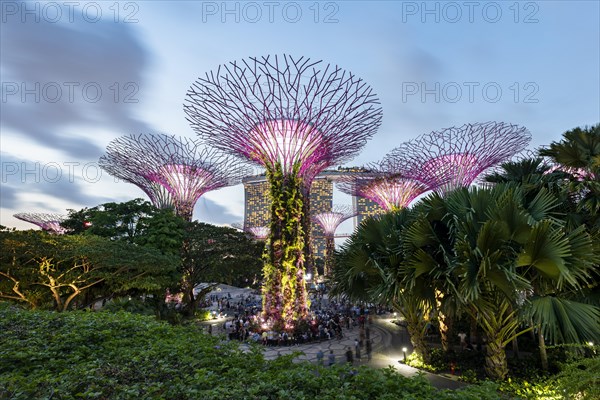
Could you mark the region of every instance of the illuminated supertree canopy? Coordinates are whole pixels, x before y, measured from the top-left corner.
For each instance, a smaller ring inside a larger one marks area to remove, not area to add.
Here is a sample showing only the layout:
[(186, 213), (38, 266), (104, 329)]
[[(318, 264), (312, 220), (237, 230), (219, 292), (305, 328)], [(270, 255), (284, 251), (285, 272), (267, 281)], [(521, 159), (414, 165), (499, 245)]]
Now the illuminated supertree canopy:
[(138, 172), (135, 168), (131, 168), (128, 155), (113, 150), (102, 156), (99, 161), (99, 166), (113, 176), (120, 179), (135, 185), (147, 194), (153, 205), (159, 208), (175, 208), (172, 196), (167, 188), (161, 184), (145, 177)]
[(228, 186), (240, 183), (242, 178), (251, 173), (251, 169), (239, 161), (216, 150), (202, 146), (198, 141), (160, 134), (140, 134), (120, 137), (114, 140), (107, 146), (107, 154), (100, 159), (100, 166), (115, 169), (120, 166), (125, 172), (120, 172), (122, 176), (137, 176), (136, 182), (149, 182), (153, 195), (160, 193), (159, 186), (167, 190), (177, 214), (191, 221), (194, 206), (200, 197), (207, 192)]
[(67, 218), (63, 215), (50, 213), (18, 213), (13, 215), (16, 218), (24, 221), (29, 222), (38, 226), (43, 230), (55, 234), (64, 234), (67, 230), (61, 226), (61, 223)]
[(383, 209), (387, 211), (393, 211), (408, 207), (411, 202), (418, 196), (427, 191), (426, 187), (418, 181), (389, 172), (378, 171), (369, 173), (353, 174), (344, 175), (338, 180), (337, 187), (343, 192), (355, 196), (369, 199), (375, 202)]
[(268, 226), (254, 226), (256, 227), (251, 227), (247, 228), (247, 230), (255, 239), (260, 240), (266, 240), (269, 236), (270, 230)]
[(272, 220), (267, 248), (268, 254), (263, 273), (263, 316), (271, 323), (285, 329), (292, 329), (300, 321), (308, 317), (305, 271), (305, 262), (310, 263), (310, 239), (309, 188), (314, 177), (325, 168), (342, 163), (353, 157), (376, 131), (381, 123), (382, 112), (377, 97), (365, 82), (351, 73), (340, 68), (307, 58), (284, 55), (251, 58), (222, 65), (195, 81), (188, 92), (184, 108), (191, 126), (204, 141), (220, 150), (249, 160), (265, 168), (270, 186)]
[(443, 194), (461, 187), (467, 187), (485, 170), (509, 159), (516, 154), (525, 149), (531, 139), (531, 135), (526, 128), (501, 122), (480, 123), (466, 124), (460, 127), (453, 127), (420, 136), (414, 140), (404, 143), (390, 152), (385, 158), (383, 163), (393, 170), (400, 171), (403, 176), (422, 182), (428, 189)]
[(323, 230), (326, 241), (324, 275), (326, 276), (330, 275), (333, 261), (335, 245), (334, 238), (335, 232), (341, 223), (357, 215), (357, 211), (353, 207), (344, 205), (334, 205), (332, 211), (324, 212), (313, 215), (313, 221), (319, 225)]

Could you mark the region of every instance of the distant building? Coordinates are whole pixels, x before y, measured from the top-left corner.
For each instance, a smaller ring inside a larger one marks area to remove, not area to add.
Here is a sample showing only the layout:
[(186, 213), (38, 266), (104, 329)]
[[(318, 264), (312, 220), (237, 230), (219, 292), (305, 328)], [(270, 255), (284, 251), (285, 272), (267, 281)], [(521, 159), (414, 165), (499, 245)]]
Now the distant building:
[[(270, 224), (270, 209), (269, 188), (265, 175), (258, 175), (243, 179), (245, 198), (245, 209), (244, 228), (263, 226)], [(355, 173), (361, 173), (361, 169), (343, 168), (345, 169), (323, 171), (313, 181), (310, 194), (310, 210), (312, 215), (333, 210), (333, 184), (339, 176)], [(382, 209), (375, 203), (367, 199), (353, 197), (353, 204), (359, 214), (354, 220), (355, 227), (361, 222), (363, 218), (381, 213)], [(312, 224), (311, 237), (314, 257), (325, 258), (325, 238), (321, 228), (318, 224)]]
[(368, 217), (377, 215), (382, 213), (383, 209), (377, 203), (372, 200), (360, 197), (353, 196), (353, 206), (357, 209), (358, 214), (354, 221), (355, 223), (355, 227), (362, 222), (362, 220)]

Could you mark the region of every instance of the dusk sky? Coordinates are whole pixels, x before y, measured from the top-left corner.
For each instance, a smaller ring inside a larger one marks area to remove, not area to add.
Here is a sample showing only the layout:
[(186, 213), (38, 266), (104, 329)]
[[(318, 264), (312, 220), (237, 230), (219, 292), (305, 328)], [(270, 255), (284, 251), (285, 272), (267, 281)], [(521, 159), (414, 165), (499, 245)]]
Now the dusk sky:
[[(559, 140), (563, 131), (600, 122), (600, 1), (411, 2), (407, 1), (275, 1), (239, 2), (179, 1), (15, 2), (2, 0), (1, 4), (0, 56), (1, 94), (1, 155), (0, 224), (25, 229), (34, 227), (11, 216), (18, 212), (66, 213), (66, 209), (80, 209), (111, 201), (123, 201), (146, 196), (135, 185), (116, 181), (96, 165), (110, 140), (123, 135), (137, 133), (163, 133), (195, 137), (183, 113), (184, 96), (194, 80), (224, 63), (253, 56), (288, 54), (334, 63), (364, 79), (378, 95), (383, 109), (383, 124), (350, 166), (379, 160), (392, 148), (423, 133), (471, 122), (503, 121), (528, 127), (533, 137), (531, 148)], [(205, 194), (195, 208), (194, 219), (220, 224), (243, 221), (243, 186), (239, 185)], [(350, 201), (336, 192), (338, 204)]]

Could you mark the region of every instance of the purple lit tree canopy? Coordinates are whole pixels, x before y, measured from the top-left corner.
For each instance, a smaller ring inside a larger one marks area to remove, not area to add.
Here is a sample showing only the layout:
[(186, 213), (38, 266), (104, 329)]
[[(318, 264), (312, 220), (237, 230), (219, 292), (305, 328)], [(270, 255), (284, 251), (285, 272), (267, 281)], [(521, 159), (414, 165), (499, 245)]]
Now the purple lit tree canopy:
[(373, 173), (349, 174), (340, 178), (337, 185), (340, 190), (347, 194), (372, 200), (385, 210), (390, 211), (398, 210), (407, 207), (418, 196), (427, 191), (426, 187), (418, 181), (389, 173), (381, 172), (371, 172)]
[(316, 214), (313, 217), (313, 221), (318, 224), (322, 228), (325, 235), (330, 236), (334, 236), (339, 225), (348, 219), (357, 215), (357, 213), (352, 206), (346, 205), (334, 205), (332, 210)]
[(67, 230), (61, 226), (61, 222), (63, 222), (66, 218), (66, 216), (57, 214), (49, 213), (19, 213), (12, 215), (16, 218), (39, 226), (43, 230), (55, 234), (64, 234)]
[(330, 274), (332, 266), (335, 246), (334, 238), (335, 236), (335, 232), (341, 223), (357, 215), (357, 211), (350, 206), (335, 205), (331, 211), (315, 214), (313, 217), (314, 222), (318, 224), (323, 230), (325, 236), (326, 244), (324, 275), (327, 276)]
[(270, 187), (272, 221), (267, 249), (268, 254), (263, 273), (263, 315), (271, 323), (285, 329), (293, 329), (297, 322), (308, 317), (308, 307), (305, 276), (305, 262), (310, 262), (310, 245), (309, 188), (314, 177), (325, 168), (347, 161), (356, 154), (380, 126), (382, 113), (377, 97), (363, 80), (337, 66), (329, 65), (303, 57), (296, 58), (284, 55), (250, 58), (225, 64), (199, 78), (188, 91), (184, 108), (191, 126), (204, 141), (218, 149), (251, 161), (265, 168)]
[[(194, 206), (198, 199), (207, 192), (239, 183), (244, 176), (251, 173), (250, 168), (221, 152), (201, 146), (197, 141), (165, 135), (141, 134), (121, 137), (112, 141), (107, 147), (107, 152), (100, 160), (100, 166), (116, 176), (137, 184), (141, 183), (151, 190), (146, 191), (153, 200), (159, 198), (161, 202), (172, 201), (177, 214), (191, 221)], [(168, 191), (168, 197), (163, 191)]]
[(353, 157), (376, 131), (381, 123), (381, 110), (378, 100), (370, 87), (361, 79), (342, 69), (303, 57), (295, 59), (289, 55), (247, 59), (228, 63), (198, 79), (189, 90), (184, 108), (193, 129), (205, 140), (213, 146), (226, 152), (246, 158), (268, 169), (281, 169), (284, 174), (291, 174), (295, 167), (299, 175), (310, 179), (327, 167), (340, 163)]
[(461, 187), (467, 187), (484, 171), (491, 167), (510, 159), (514, 155), (525, 149), (531, 139), (531, 135), (526, 128), (501, 122), (488, 122), (468, 124), (422, 135), (414, 140), (404, 143), (390, 152), (383, 161), (387, 168), (398, 171), (405, 177), (419, 181), (425, 185), (428, 190), (434, 190), (442, 194)]
[(142, 190), (150, 199), (153, 205), (159, 208), (175, 208), (173, 199), (168, 189), (159, 183), (152, 180), (139, 173), (130, 163), (128, 155), (120, 152), (110, 151), (99, 159), (99, 166), (113, 176), (117, 178), (133, 184)]
[(256, 227), (251, 227), (247, 228), (247, 230), (251, 235), (258, 240), (265, 240), (268, 238), (270, 231), (268, 226), (254, 226)]

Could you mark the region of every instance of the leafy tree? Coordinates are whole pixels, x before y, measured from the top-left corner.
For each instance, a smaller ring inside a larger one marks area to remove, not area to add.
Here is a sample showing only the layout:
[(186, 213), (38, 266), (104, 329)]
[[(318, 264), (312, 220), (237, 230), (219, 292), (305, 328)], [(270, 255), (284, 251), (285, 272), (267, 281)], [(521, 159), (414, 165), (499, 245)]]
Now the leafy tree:
[(562, 331), (558, 339), (582, 341), (600, 335), (600, 309), (586, 304), (570, 302), (568, 308), (573, 312), (555, 317), (556, 308), (545, 307), (543, 314), (539, 313), (542, 299), (550, 296), (567, 307), (567, 303), (559, 298), (562, 288), (580, 289), (588, 277), (591, 269), (598, 258), (598, 253), (589, 235), (582, 229), (566, 232), (557, 220), (550, 218), (550, 212), (556, 204), (556, 199), (546, 191), (542, 191), (530, 202), (525, 201), (522, 190), (517, 186), (500, 185), (491, 190), (461, 190), (450, 194), (446, 200), (448, 211), (447, 218), (457, 239), (454, 246), (456, 257), (454, 273), (459, 279), (457, 291), (463, 302), (473, 305), (466, 310), (474, 313), (487, 337), (486, 371), (491, 378), (503, 379), (507, 372), (504, 348), (511, 340), (533, 327), (521, 327), (523, 320), (519, 312), (526, 305), (537, 311), (535, 322), (543, 333)]
[(0, 241), (3, 251), (0, 257), (0, 297), (28, 304), (31, 308), (50, 307), (61, 312), (73, 307), (76, 302), (80, 308), (98, 300), (120, 294), (135, 293), (151, 293), (163, 290), (177, 278), (177, 257), (161, 254), (158, 250), (118, 241), (114, 241), (93, 235), (50, 235), (41, 231), (5, 231), (0, 231)]
[(194, 290), (200, 283), (215, 282), (244, 287), (257, 285), (257, 276), (260, 276), (262, 265), (261, 257), (264, 247), (262, 242), (252, 240), (243, 233), (231, 228), (218, 226), (194, 221), (187, 226), (184, 237), (181, 257), (183, 277), (182, 286), (184, 294), (184, 301), (189, 311), (195, 310), (199, 301), (210, 288), (208, 288), (195, 295)]
[(91, 208), (85, 208), (79, 211), (69, 210), (69, 217), (61, 224), (72, 234), (87, 234), (144, 245), (150, 245), (164, 252), (173, 254), (178, 253), (181, 247), (185, 222), (182, 218), (176, 216), (171, 209), (158, 209), (148, 202), (141, 199), (136, 199), (121, 203), (107, 203)]
[(333, 283), (331, 295), (344, 295), (353, 300), (391, 305), (407, 322), (407, 329), (415, 352), (427, 362), (429, 354), (424, 337), (433, 297), (432, 292), (429, 286), (410, 287), (403, 282), (407, 271), (402, 264), (405, 260), (402, 248), (402, 238), (404, 230), (414, 218), (414, 212), (404, 209), (364, 220), (348, 241), (343, 244), (336, 257), (336, 261), (333, 271)]
[(594, 126), (582, 128), (578, 127), (564, 133), (561, 142), (552, 142), (549, 147), (540, 150), (540, 155), (549, 157), (560, 166), (560, 169), (569, 174), (571, 183), (571, 192), (578, 195), (578, 209), (587, 216), (586, 223), (598, 231), (600, 227), (600, 123)]

